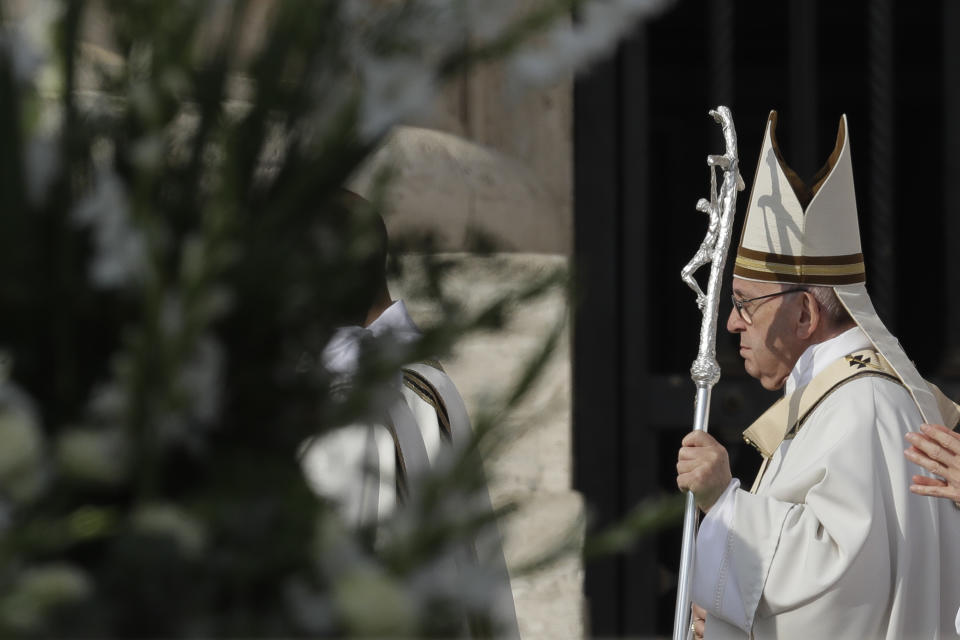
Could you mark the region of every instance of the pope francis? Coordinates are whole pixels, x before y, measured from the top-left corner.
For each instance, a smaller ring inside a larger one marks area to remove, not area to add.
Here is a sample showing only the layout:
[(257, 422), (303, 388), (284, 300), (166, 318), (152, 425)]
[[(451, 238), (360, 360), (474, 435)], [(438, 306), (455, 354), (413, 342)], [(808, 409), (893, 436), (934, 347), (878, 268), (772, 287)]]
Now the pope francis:
[(783, 162), (775, 137), (777, 113), (770, 113), (735, 262), (728, 330), (738, 336), (746, 371), (768, 389), (783, 389), (786, 394), (743, 433), (763, 457), (760, 473), (749, 492), (732, 478), (726, 450), (708, 434), (696, 430), (685, 437), (677, 459), (678, 487), (692, 491), (705, 516), (699, 530), (692, 581), (694, 636), (709, 638), (882, 638), (887, 639), (955, 637), (954, 618), (960, 597), (960, 512), (949, 501), (930, 501), (909, 492), (911, 476), (925, 472), (902, 456), (904, 436), (922, 422), (955, 425), (959, 416), (955, 405), (920, 377), (909, 358), (878, 318), (866, 292), (846, 117), (841, 117), (836, 147), (810, 186)]

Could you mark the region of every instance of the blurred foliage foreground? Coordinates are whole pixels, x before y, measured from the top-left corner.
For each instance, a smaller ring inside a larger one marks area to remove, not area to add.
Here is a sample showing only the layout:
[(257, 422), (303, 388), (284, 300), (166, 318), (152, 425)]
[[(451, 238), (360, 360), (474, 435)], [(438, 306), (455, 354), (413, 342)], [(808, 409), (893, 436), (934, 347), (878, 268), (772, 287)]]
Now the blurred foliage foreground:
[[(410, 352), (370, 348), (352, 394), (332, 402), (329, 376), (314, 362), (334, 328), (375, 286), (363, 265), (372, 253), (379, 200), (348, 210), (338, 195), (340, 187), (394, 124), (433, 99), (439, 85), (478, 62), (517, 53), (528, 34), (545, 33), (576, 2), (552, 2), (516, 18), (509, 2), (380, 2), (293, 0), (275, 3), (254, 37), (242, 37), (250, 12), (264, 3), (118, 0), (96, 2), (34, 0), (0, 5), (7, 12), (0, 33), (0, 627), (0, 636), (232, 636), (451, 635), (457, 628), (443, 601), (461, 599), (482, 612), (483, 596), (465, 585), (441, 593), (430, 585), (431, 568), (475, 523), (450, 507), (481, 482), (467, 464), (439, 470), (418, 502), (386, 524), (383, 545), (347, 532), (330, 509), (310, 492), (295, 461), (298, 445), (317, 430), (351, 422), (369, 410), (374, 389), (404, 360), (448, 353), (456, 338), (502, 324), (514, 306), (566, 281), (556, 274), (526, 285), (472, 316), (443, 296), (444, 263), (430, 259), (423, 291), (435, 297), (445, 316)], [(474, 420), (478, 441), (495, 439), (495, 424), (532, 384), (561, 331), (554, 329), (509, 396)], [(624, 15), (604, 15), (580, 53), (598, 52), (597, 39), (612, 41)], [(83, 37), (93, 10), (101, 19), (98, 46)], [(636, 19), (648, 2), (610, 2)], [(621, 531), (598, 545), (621, 548), (631, 539)], [(410, 238), (401, 249), (429, 249), (430, 237)], [(535, 56), (527, 61), (547, 80), (552, 70)]]

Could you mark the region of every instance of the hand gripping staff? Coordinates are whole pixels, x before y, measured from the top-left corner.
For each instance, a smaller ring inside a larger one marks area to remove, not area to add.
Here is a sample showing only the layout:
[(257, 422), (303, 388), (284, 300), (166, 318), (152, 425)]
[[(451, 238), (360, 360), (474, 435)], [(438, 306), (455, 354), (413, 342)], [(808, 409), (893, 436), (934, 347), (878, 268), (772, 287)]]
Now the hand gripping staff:
[[(682, 279), (697, 295), (697, 304), (702, 314), (698, 354), (691, 367), (691, 377), (696, 386), (694, 430), (707, 431), (712, 388), (720, 378), (720, 367), (716, 360), (716, 336), (719, 298), (726, 258), (731, 240), (733, 221), (735, 215), (737, 192), (743, 189), (744, 185), (739, 173), (736, 134), (730, 110), (724, 105), (708, 112), (722, 128), (727, 151), (722, 155), (708, 155), (707, 162), (710, 172), (711, 200), (699, 199), (695, 208), (709, 216), (707, 233), (694, 257), (682, 270)], [(686, 497), (685, 511), (673, 636), (673, 640), (685, 640), (689, 631), (691, 583), (690, 578), (694, 556), (697, 509), (693, 493), (689, 492)], [(712, 263), (706, 295), (693, 277), (694, 272), (707, 263)], [(717, 168), (723, 173), (719, 193), (717, 186)]]

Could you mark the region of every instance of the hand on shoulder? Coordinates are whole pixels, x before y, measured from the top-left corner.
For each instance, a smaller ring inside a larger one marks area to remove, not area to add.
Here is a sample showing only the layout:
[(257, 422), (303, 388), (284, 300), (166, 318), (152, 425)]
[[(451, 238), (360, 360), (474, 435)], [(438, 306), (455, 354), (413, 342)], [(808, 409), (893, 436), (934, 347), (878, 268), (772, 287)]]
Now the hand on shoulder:
[(910, 489), (915, 494), (949, 499), (960, 503), (960, 434), (950, 430), (941, 425), (923, 424), (920, 428), (920, 432), (912, 432), (905, 435), (911, 446), (905, 450), (904, 455), (910, 460), (938, 477), (934, 478), (922, 475), (914, 475)]

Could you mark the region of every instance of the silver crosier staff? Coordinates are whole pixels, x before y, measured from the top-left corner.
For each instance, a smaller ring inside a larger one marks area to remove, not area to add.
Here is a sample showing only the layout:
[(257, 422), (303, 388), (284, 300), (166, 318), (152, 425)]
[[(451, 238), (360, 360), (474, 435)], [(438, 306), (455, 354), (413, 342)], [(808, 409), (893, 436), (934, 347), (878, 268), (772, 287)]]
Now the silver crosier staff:
[[(720, 368), (716, 358), (716, 336), (719, 298), (726, 259), (731, 239), (737, 193), (745, 187), (739, 173), (736, 134), (730, 110), (724, 105), (708, 112), (722, 128), (727, 151), (722, 155), (708, 155), (707, 162), (710, 173), (710, 200), (700, 199), (695, 208), (709, 216), (707, 233), (694, 257), (682, 270), (682, 279), (697, 295), (697, 304), (702, 314), (698, 354), (691, 367), (691, 377), (697, 388), (694, 415), (694, 430), (707, 431), (712, 388), (720, 378)], [(697, 517), (697, 509), (693, 492), (688, 492), (686, 499), (673, 636), (673, 640), (684, 640), (690, 630), (690, 576), (693, 566)], [(692, 274), (709, 262), (711, 266), (706, 295)], [(722, 172), (722, 180), (718, 193), (717, 170)]]

